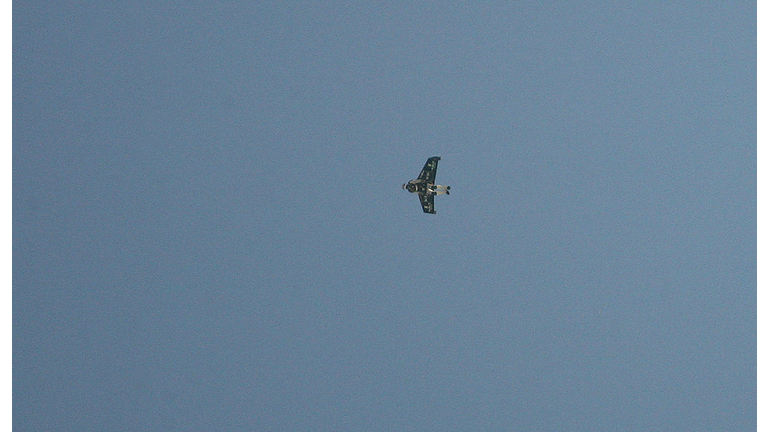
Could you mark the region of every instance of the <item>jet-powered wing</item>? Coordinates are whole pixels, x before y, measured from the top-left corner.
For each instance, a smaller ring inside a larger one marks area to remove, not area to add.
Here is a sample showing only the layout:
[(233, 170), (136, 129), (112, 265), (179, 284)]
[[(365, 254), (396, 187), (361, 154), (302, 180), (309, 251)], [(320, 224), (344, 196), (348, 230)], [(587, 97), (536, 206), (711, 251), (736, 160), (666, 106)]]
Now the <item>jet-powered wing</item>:
[(421, 205), (424, 213), (432, 214), (436, 214), (434, 200), (435, 195), (450, 195), (450, 186), (435, 184), (435, 181), (438, 162), (441, 158), (438, 156), (428, 158), (417, 179), (411, 180), (401, 186), (409, 192), (418, 194)]
[(434, 207), (434, 199), (435, 195), (431, 193), (419, 193), (418, 196), (424, 213), (436, 214)]
[(434, 184), (436, 177), (436, 173), (438, 165), (438, 161), (441, 159), (439, 156), (435, 156), (428, 159), (420, 173), (418, 179), (426, 181), (426, 183)]

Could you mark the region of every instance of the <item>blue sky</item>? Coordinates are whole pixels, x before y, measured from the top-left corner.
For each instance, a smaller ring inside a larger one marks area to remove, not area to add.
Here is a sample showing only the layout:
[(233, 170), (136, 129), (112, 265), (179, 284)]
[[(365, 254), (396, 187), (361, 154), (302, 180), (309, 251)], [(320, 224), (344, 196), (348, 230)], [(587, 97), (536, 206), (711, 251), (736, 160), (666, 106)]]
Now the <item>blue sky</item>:
[[(545, 5), (540, 2), (430, 3), (135, 2), (130, 4), (30, 1), (13, 3), (13, 425), (21, 430), (691, 430), (755, 430), (756, 418), (756, 9), (755, 3), (579, 2)], [(442, 156), (437, 181), (452, 186), (452, 195), (436, 198), (437, 215), (422, 214), (417, 198), (400, 189), (434, 155)]]

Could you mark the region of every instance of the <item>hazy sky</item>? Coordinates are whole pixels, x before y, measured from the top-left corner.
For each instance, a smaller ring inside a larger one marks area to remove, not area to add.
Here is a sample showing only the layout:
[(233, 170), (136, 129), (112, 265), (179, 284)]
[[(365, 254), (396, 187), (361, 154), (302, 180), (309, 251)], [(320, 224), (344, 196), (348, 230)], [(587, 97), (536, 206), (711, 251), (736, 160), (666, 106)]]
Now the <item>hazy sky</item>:
[[(313, 2), (13, 2), (13, 426), (19, 430), (509, 431), (736, 431), (756, 428), (756, 6), (754, 2)], [(422, 214), (417, 198), (399, 188), (432, 156), (442, 156), (436, 180), (452, 186), (452, 195), (436, 198), (437, 215)]]

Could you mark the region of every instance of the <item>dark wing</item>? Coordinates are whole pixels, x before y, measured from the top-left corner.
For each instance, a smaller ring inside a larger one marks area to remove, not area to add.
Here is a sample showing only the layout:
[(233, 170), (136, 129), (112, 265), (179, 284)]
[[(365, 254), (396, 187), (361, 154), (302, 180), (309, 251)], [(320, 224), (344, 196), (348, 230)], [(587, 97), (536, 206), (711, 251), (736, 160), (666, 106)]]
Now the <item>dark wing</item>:
[(438, 165), (438, 161), (441, 159), (439, 156), (435, 156), (428, 159), (420, 173), (418, 179), (426, 181), (428, 183), (435, 183), (436, 173)]
[(418, 194), (424, 213), (436, 214), (436, 211), (434, 209), (434, 194), (430, 193), (420, 193)]

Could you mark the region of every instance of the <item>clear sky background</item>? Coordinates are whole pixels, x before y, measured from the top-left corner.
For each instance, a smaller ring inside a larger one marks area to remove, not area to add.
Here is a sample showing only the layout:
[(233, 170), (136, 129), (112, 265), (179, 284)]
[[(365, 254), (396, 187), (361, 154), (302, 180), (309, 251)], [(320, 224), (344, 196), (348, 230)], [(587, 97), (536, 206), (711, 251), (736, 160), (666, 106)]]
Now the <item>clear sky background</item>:
[[(17, 430), (204, 431), (218, 430), (525, 431), (731, 431), (756, 429), (756, 7), (754, 2), (313, 2), (13, 2), (13, 425)], [(422, 214), (417, 197), (400, 189), (431, 156), (442, 156), (436, 180), (452, 186), (452, 195), (436, 198), (437, 215)]]

